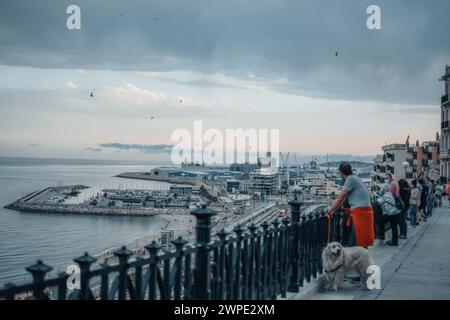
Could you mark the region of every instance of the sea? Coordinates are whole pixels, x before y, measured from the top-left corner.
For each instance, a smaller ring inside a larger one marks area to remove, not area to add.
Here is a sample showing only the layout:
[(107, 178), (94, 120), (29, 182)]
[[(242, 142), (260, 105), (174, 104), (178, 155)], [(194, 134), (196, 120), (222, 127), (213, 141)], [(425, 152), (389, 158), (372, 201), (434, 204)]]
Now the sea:
[(125, 245), (146, 245), (138, 242), (145, 238), (157, 237), (167, 222), (159, 217), (117, 217), (95, 216), (76, 216), (70, 215), (20, 212), (3, 208), (5, 206), (30, 193), (51, 186), (81, 184), (91, 187), (83, 192), (82, 197), (89, 197), (106, 188), (123, 188), (167, 190), (170, 184), (162, 182), (127, 179), (115, 177), (118, 173), (138, 171), (148, 171), (158, 166), (129, 162), (75, 160), (12, 158), (0, 158), (0, 288), (4, 283), (11, 282), (18, 284), (30, 281), (32, 277), (25, 271), (25, 267), (32, 265), (39, 259), (53, 267), (50, 276), (65, 270), (69, 264), (73, 264), (73, 259), (82, 255), (86, 251), (92, 255), (98, 255), (105, 251)]

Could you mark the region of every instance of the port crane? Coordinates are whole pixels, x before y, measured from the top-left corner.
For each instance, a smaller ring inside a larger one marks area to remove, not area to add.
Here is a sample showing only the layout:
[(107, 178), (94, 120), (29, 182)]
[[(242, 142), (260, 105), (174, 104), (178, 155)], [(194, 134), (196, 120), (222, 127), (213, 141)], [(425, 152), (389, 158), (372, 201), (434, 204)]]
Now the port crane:
[(280, 182), (280, 187), (283, 188), (283, 184), (282, 175), (284, 175), (286, 182), (288, 188), (289, 185), (289, 168), (287, 165), (290, 153), (288, 152), (285, 158), (281, 152), (280, 153), (281, 167), (281, 171), (279, 176)]

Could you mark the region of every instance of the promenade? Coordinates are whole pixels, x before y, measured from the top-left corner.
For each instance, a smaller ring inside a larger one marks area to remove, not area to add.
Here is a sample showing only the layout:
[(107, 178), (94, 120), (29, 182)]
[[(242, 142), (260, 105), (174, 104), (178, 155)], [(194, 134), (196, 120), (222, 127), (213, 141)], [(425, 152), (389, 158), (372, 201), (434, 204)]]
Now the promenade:
[[(404, 300), (450, 299), (450, 209), (445, 201), (443, 208), (435, 208), (432, 217), (415, 228), (408, 227), (408, 240), (400, 240), (399, 247), (389, 247), (378, 241), (370, 250), (373, 256), (375, 263), (381, 267), (381, 290), (361, 290), (349, 281), (344, 282), (338, 293), (320, 290), (307, 298), (318, 300), (389, 300), (397, 299)], [(391, 236), (387, 234), (387, 239)]]

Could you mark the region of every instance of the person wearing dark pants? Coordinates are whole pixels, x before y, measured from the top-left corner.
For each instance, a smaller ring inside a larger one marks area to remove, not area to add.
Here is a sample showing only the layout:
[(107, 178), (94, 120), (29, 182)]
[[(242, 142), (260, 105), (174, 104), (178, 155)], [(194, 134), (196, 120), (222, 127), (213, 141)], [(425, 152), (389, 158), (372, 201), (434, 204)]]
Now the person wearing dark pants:
[(398, 246), (398, 217), (401, 211), (397, 208), (394, 196), (390, 191), (390, 185), (386, 183), (382, 186), (381, 193), (379, 199), (378, 197), (377, 203), (381, 206), (383, 215), (383, 222), (389, 222), (391, 226), (392, 238), (390, 241), (386, 241), (386, 244), (392, 246)]
[(409, 209), (410, 222), (412, 227), (416, 227), (418, 223), (417, 217), (418, 215), (418, 208), (420, 204), (420, 195), (421, 195), (420, 191), (417, 187), (417, 183), (414, 179), (410, 184), (411, 192), (409, 203), (410, 204)]
[(399, 193), (400, 199), (402, 203), (402, 208), (398, 218), (398, 222), (400, 231), (400, 239), (407, 239), (407, 229), (406, 216), (407, 218), (410, 202), (410, 200), (411, 190), (406, 180), (402, 179), (399, 182), (399, 189), (400, 189)]
[(383, 240), (385, 240), (385, 230), (384, 223), (382, 217), (382, 209), (380, 205), (378, 203), (374, 202), (373, 206), (374, 210), (374, 219), (375, 231), (376, 239)]
[(401, 213), (394, 215), (389, 215), (387, 214), (383, 215), (383, 223), (390, 223), (392, 235), (392, 239), (391, 240), (386, 242), (387, 245), (396, 246), (398, 246), (398, 241), (399, 237), (398, 232), (398, 221), (400, 218)]

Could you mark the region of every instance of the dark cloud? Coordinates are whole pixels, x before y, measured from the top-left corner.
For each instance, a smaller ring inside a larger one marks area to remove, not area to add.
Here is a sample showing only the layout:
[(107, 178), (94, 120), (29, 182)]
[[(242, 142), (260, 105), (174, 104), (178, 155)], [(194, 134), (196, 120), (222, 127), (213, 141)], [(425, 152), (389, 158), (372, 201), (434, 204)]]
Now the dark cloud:
[(150, 145), (134, 144), (112, 143), (103, 143), (99, 145), (99, 146), (103, 148), (111, 148), (115, 149), (128, 151), (135, 150), (146, 153), (170, 153), (173, 147), (173, 145), (161, 144)]
[(94, 148), (88, 147), (84, 149), (87, 151), (98, 152), (102, 152), (102, 149), (100, 148)]
[[(38, 67), (164, 71), (189, 70), (205, 73), (220, 73), (239, 78), (254, 74), (262, 81), (270, 83), (284, 77), (286, 82), (269, 85), (272, 89), (288, 93), (339, 99), (374, 100), (418, 104), (437, 104), (441, 89), (437, 79), (443, 72), (445, 63), (450, 63), (450, 18), (450, 1), (446, 0), (380, 0), (374, 1), (382, 10), (382, 30), (370, 31), (366, 28), (366, 7), (374, 2), (370, 0), (304, 0), (280, 0), (176, 1), (131, 1), (109, 0), (107, 6), (104, 1), (86, 0), (77, 1), (82, 10), (82, 30), (67, 31), (65, 8), (74, 1), (56, 1), (2, 0), (0, 4), (0, 64), (23, 65)], [(204, 80), (190, 85), (205, 86)], [(333, 56), (335, 51), (341, 52), (338, 57)]]

